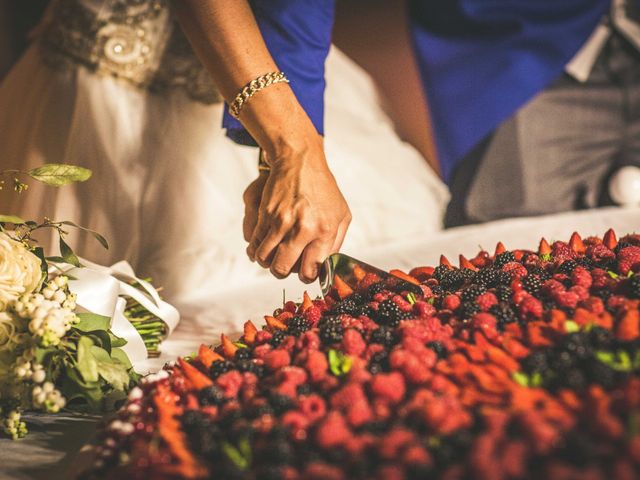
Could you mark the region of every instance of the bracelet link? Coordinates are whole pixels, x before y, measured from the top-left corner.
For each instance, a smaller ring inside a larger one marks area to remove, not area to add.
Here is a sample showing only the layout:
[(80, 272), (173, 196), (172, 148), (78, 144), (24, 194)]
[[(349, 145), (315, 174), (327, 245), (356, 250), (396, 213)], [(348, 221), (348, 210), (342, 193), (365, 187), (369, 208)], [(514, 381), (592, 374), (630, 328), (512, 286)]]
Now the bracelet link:
[(272, 72), (260, 76), (252, 80), (241, 89), (229, 106), (229, 112), (234, 118), (238, 118), (243, 107), (251, 97), (263, 89), (274, 84), (281, 83), (289, 83), (288, 79), (282, 71)]

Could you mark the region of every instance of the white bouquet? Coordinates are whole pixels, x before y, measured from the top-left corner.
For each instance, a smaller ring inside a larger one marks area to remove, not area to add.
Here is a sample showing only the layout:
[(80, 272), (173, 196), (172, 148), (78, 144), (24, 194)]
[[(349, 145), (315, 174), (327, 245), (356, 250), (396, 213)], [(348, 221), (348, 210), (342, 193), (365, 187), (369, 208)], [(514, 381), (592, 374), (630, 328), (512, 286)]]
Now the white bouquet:
[[(112, 408), (116, 402), (123, 399), (139, 377), (124, 349), (128, 341), (112, 332), (112, 318), (78, 308), (76, 295), (70, 288), (75, 280), (71, 275), (81, 267), (81, 262), (65, 240), (68, 228), (83, 228), (71, 222), (56, 222), (46, 219), (41, 223), (25, 220), (13, 215), (0, 215), (0, 417), (4, 433), (15, 439), (26, 435), (26, 426), (21, 417), (21, 411), (33, 410), (55, 413), (64, 408), (75, 408), (102, 411)], [(13, 187), (19, 194), (28, 187), (17, 177), (22, 174), (55, 187), (89, 179), (91, 172), (79, 167), (57, 164), (48, 164), (27, 172), (13, 171), (0, 172), (0, 178), (10, 174), (13, 178)], [(59, 233), (60, 256), (48, 257), (31, 235), (40, 229), (53, 229)], [(106, 249), (108, 245), (103, 236), (90, 231)], [(139, 315), (140, 305), (133, 302)], [(72, 265), (76, 270), (64, 269)]]

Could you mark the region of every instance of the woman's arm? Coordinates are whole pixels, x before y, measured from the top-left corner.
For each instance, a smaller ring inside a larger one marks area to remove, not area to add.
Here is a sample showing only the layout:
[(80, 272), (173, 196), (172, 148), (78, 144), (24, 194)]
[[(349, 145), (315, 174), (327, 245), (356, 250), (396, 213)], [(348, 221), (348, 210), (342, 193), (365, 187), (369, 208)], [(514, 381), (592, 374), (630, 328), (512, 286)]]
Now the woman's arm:
[[(331, 253), (339, 249), (351, 218), (348, 207), (326, 163), (322, 138), (297, 100), (289, 85), (280, 82), (259, 92), (247, 102), (240, 114), (242, 124), (266, 153), (273, 170), (268, 176), (263, 175), (250, 186), (245, 195), (246, 210), (244, 226), (245, 239), (249, 242), (247, 252), (251, 259), (270, 269), (278, 277), (283, 277), (299, 267), (300, 279), (311, 282), (317, 276), (319, 265)], [(244, 85), (260, 75), (279, 70), (266, 46), (247, 0), (182, 0), (174, 2), (174, 8), (186, 34), (226, 100), (230, 102)]]

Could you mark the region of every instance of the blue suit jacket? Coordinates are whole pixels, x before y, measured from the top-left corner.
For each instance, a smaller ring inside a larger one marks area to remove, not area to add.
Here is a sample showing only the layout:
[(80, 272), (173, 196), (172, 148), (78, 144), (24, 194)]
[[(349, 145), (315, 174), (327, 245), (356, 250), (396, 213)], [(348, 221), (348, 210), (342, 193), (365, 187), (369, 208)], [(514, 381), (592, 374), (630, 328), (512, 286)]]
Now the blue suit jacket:
[[(415, 50), (428, 98), (439, 158), (445, 179), (449, 179), (458, 161), (502, 122), (558, 76), (590, 35), (610, 6), (612, 0), (410, 0), (411, 27)], [(330, 45), (334, 11), (334, 0), (253, 0), (252, 6), (264, 38), (279, 67), (290, 79), (293, 90), (321, 134), (323, 129), (324, 62)], [(245, 144), (256, 144), (237, 121), (225, 113), (224, 125), (232, 139)]]

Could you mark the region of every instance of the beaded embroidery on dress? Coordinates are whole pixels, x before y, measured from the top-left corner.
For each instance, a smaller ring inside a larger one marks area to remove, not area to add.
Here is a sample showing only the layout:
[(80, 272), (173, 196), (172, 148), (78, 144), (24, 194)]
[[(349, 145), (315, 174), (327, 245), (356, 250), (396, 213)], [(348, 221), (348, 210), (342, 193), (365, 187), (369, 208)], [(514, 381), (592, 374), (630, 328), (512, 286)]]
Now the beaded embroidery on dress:
[(208, 104), (221, 102), (222, 98), (216, 89), (210, 76), (193, 52), (187, 40), (171, 14), (168, 0), (55, 0), (48, 10), (47, 17), (43, 23), (40, 42), (47, 65), (54, 68), (74, 68), (80, 64), (99, 74), (110, 75), (154, 92), (162, 92), (169, 88), (182, 88), (194, 100)]

